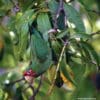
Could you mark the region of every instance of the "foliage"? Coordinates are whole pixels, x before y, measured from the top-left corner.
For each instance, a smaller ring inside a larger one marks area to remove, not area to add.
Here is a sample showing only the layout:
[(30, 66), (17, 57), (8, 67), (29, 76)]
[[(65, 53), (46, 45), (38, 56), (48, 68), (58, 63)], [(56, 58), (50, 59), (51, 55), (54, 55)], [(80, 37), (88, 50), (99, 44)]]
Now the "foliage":
[[(95, 98), (98, 100), (100, 99), (99, 93), (100, 87), (99, 85), (100, 81), (100, 52), (93, 47), (94, 40), (99, 37), (100, 30), (94, 24), (99, 17), (100, 13), (100, 5), (98, 5), (99, 0), (69, 0), (71, 1), (65, 0), (0, 0), (0, 59), (0, 100), (12, 99), (17, 100), (34, 100), (35, 98), (38, 100), (44, 99), (51, 100), (55, 99), (60, 100), (71, 100), (81, 98)], [(89, 23), (89, 26), (85, 25), (84, 19), (88, 21), (86, 22)], [(90, 30), (86, 28), (90, 26)], [(93, 6), (96, 5), (96, 7)], [(48, 94), (48, 99), (47, 97)]]

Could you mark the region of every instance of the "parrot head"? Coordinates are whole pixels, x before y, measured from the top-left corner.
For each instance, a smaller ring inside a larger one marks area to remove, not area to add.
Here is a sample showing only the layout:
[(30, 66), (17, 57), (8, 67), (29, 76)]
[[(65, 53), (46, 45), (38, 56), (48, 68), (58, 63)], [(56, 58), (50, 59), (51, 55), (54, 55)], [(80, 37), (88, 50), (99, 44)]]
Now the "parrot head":
[(32, 83), (34, 78), (37, 76), (36, 72), (31, 69), (28, 70), (23, 73), (23, 75), (25, 79), (28, 83)]

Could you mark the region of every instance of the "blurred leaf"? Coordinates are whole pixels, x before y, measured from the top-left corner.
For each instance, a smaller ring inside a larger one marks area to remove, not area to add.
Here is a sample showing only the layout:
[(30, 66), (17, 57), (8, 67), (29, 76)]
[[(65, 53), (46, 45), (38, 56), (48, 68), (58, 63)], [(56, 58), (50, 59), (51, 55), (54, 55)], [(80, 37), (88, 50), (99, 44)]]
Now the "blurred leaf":
[(64, 75), (66, 78), (67, 79), (71, 82), (76, 86), (76, 82), (75, 81), (71, 75), (70, 71), (69, 70), (68, 65), (65, 64), (63, 60), (61, 63), (61, 71)]
[(7, 13), (13, 6), (13, 5), (10, 0), (1, 0), (0, 3), (1, 5), (0, 10), (3, 10)]
[(57, 34), (56, 38), (60, 39), (66, 36), (67, 34), (68, 36), (69, 29), (66, 30), (65, 28), (65, 30), (60, 32), (60, 33)]
[[(21, 13), (21, 12), (16, 15), (16, 25), (15, 25), (17, 30), (21, 29), (21, 26), (22, 28), (24, 24), (31, 24), (32, 22), (32, 20), (33, 22), (36, 16), (36, 12), (35, 14), (33, 9), (30, 9), (28, 10), (23, 13)], [(27, 31), (26, 32), (27, 34)]]
[(54, 13), (56, 12), (58, 7), (58, 3), (54, 0), (50, 0), (48, 3), (48, 6), (52, 14), (56, 14)]
[(56, 40), (52, 41), (52, 48), (54, 48), (54, 50), (57, 56), (58, 57), (61, 52), (61, 50), (62, 48), (60, 43)]
[(24, 54), (25, 54), (26, 49), (27, 49), (28, 42), (28, 38), (29, 34), (28, 36), (29, 24), (33, 23), (31, 22), (34, 21), (34, 20), (36, 16), (36, 12), (35, 14), (33, 9), (28, 9), (30, 10), (25, 11), (23, 15), (23, 13), (18, 13), (16, 17), (15, 21), (14, 25), (15, 23), (15, 27), (17, 31), (17, 35), (16, 35), (18, 38), (18, 44), (14, 46), (15, 55), (17, 59), (22, 59)]
[(74, 93), (73, 95), (75, 96), (71, 96), (74, 98), (72, 99), (77, 98), (96, 98), (92, 95), (95, 93), (95, 89), (94, 85), (91, 80), (92, 79), (86, 78), (84, 79), (83, 77), (83, 80), (78, 84), (78, 88)]
[(64, 7), (66, 14), (66, 15), (69, 21), (75, 24), (76, 28), (77, 29), (79, 33), (85, 33), (85, 28), (82, 20), (79, 14), (75, 9), (75, 7), (74, 9), (71, 5), (65, 4), (64, 3)]
[(22, 91), (21, 87), (17, 87), (19, 88), (16, 88), (16, 91), (14, 97), (15, 100), (23, 100)]
[(100, 59), (98, 55), (94, 49), (89, 43), (85, 42), (81, 42), (81, 46), (83, 47), (84, 51), (87, 55), (89, 57), (90, 55), (91, 61), (89, 62), (94, 62), (94, 60), (99, 67), (100, 61)]
[(87, 40), (87, 39), (91, 39), (91, 36), (87, 34), (76, 34), (74, 35), (73, 35), (69, 38), (81, 38)]
[(65, 23), (65, 15), (64, 11), (61, 11), (59, 16), (57, 20), (58, 29), (63, 30), (64, 30), (66, 26)]

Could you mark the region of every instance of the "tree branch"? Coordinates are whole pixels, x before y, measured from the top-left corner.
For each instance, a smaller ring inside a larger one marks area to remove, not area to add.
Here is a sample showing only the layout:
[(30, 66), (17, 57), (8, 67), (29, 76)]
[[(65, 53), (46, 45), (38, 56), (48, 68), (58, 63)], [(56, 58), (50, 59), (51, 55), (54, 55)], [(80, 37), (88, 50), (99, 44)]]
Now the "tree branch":
[[(100, 34), (100, 30), (98, 30), (98, 31), (90, 34), (91, 37), (95, 35)], [(85, 41), (88, 41), (92, 38), (89, 38)]]
[(61, 61), (62, 61), (63, 56), (66, 46), (68, 43), (67, 41), (65, 42), (60, 55), (58, 63), (56, 69), (55, 75), (51, 86), (48, 92), (48, 94), (52, 94), (51, 93), (54, 87), (57, 76), (57, 74), (59, 70)]
[(40, 87), (42, 83), (42, 76), (41, 74), (40, 79), (38, 86), (35, 90), (33, 89), (34, 92), (31, 98), (29, 99), (31, 100), (35, 100), (35, 97), (39, 91)]
[(98, 31), (91, 34), (91, 36), (95, 36), (94, 35), (100, 34), (100, 30), (98, 30)]
[(25, 80), (23, 76), (21, 79), (15, 81), (10, 83), (10, 85), (13, 85), (21, 81)]

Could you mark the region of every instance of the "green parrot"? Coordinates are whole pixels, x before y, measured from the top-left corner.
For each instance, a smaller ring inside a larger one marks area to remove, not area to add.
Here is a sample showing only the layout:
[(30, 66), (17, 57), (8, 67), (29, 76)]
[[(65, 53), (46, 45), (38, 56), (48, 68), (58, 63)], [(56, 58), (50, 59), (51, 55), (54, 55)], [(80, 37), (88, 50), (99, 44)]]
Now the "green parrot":
[(43, 38), (39, 32), (33, 27), (32, 26), (30, 27), (29, 28), (31, 39), (31, 44), (32, 58), (32, 62), (30, 66), (29, 66), (27, 71), (25, 71), (24, 76), (28, 76), (37, 77), (39, 76), (47, 70), (52, 63), (51, 50), (49, 46), (49, 43), (43, 39)]

